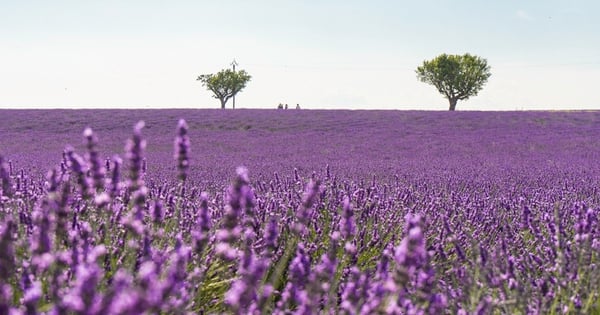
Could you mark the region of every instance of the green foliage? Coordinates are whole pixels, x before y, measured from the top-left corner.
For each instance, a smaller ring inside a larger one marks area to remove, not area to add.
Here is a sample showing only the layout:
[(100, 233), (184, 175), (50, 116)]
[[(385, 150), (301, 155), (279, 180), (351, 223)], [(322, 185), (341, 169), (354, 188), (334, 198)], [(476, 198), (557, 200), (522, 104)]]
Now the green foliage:
[(429, 61), (424, 61), (422, 66), (419, 66), (416, 70), (417, 76), (420, 81), (430, 84), (436, 87), (438, 91), (448, 99), (450, 103), (450, 110), (454, 110), (458, 100), (465, 100), (472, 96), (476, 96), (483, 87), (491, 75), (490, 68), (485, 59), (468, 54), (461, 55), (451, 55), (443, 54)]
[(224, 109), (227, 101), (232, 97), (245, 88), (246, 84), (250, 81), (251, 77), (245, 70), (235, 71), (228, 69), (224, 69), (215, 74), (206, 74), (198, 76), (197, 81), (199, 81), (210, 91), (214, 93), (213, 97), (219, 99), (221, 103), (221, 108)]

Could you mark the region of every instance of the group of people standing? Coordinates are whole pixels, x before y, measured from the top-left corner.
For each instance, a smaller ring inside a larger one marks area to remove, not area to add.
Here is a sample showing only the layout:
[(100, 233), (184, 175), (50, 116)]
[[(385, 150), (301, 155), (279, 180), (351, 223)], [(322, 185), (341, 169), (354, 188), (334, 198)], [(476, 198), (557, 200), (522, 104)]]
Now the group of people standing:
[[(287, 111), (288, 107), (288, 104), (286, 103), (285, 105), (281, 103), (279, 103), (277, 107), (277, 109), (286, 109)], [(296, 104), (296, 108), (294, 109), (300, 109), (300, 105), (298, 104)]]

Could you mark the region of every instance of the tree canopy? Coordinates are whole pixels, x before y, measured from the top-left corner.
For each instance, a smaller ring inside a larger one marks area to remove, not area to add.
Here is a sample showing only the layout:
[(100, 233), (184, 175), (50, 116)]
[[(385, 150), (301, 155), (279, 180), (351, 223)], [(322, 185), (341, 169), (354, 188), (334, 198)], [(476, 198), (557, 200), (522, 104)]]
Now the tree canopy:
[(251, 76), (244, 70), (235, 71), (230, 69), (224, 69), (215, 74), (205, 74), (198, 76), (197, 81), (199, 81), (210, 91), (214, 93), (213, 97), (219, 99), (221, 103), (221, 108), (224, 109), (228, 100), (233, 97), (239, 92), (246, 87), (247, 82), (250, 82)]
[(417, 76), (420, 81), (430, 84), (436, 87), (438, 91), (448, 99), (450, 104), (449, 110), (454, 111), (458, 100), (466, 100), (472, 96), (476, 96), (483, 87), (491, 75), (490, 68), (485, 59), (467, 53), (463, 55), (453, 55), (443, 54), (429, 61), (424, 61), (422, 66), (419, 66), (416, 70)]

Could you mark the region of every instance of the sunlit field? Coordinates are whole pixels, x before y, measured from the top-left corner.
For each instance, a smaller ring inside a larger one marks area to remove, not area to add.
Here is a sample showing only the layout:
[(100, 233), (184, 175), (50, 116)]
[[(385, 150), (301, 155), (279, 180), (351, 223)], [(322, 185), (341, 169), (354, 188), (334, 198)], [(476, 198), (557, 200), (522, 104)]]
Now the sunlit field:
[(444, 112), (406, 111), (225, 110), (0, 110), (0, 314), (516, 314), (600, 314), (600, 112)]

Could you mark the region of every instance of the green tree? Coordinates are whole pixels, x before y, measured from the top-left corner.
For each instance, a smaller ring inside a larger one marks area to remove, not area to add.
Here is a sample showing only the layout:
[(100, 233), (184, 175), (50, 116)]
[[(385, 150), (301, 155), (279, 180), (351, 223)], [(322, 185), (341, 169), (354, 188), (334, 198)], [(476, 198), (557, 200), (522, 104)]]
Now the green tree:
[(198, 76), (197, 81), (199, 81), (210, 91), (214, 93), (213, 97), (219, 99), (221, 103), (221, 109), (224, 109), (228, 100), (233, 97), (244, 88), (251, 78), (251, 76), (244, 70), (235, 71), (228, 69), (224, 69), (215, 74), (206, 74)]
[(419, 66), (416, 70), (417, 76), (420, 81), (430, 84), (436, 87), (440, 93), (444, 95), (449, 101), (449, 110), (454, 112), (458, 100), (466, 100), (472, 96), (476, 96), (485, 84), (491, 75), (490, 71), (490, 67), (485, 59), (468, 54), (461, 55), (451, 55), (443, 54), (429, 61), (424, 61), (422, 66)]

